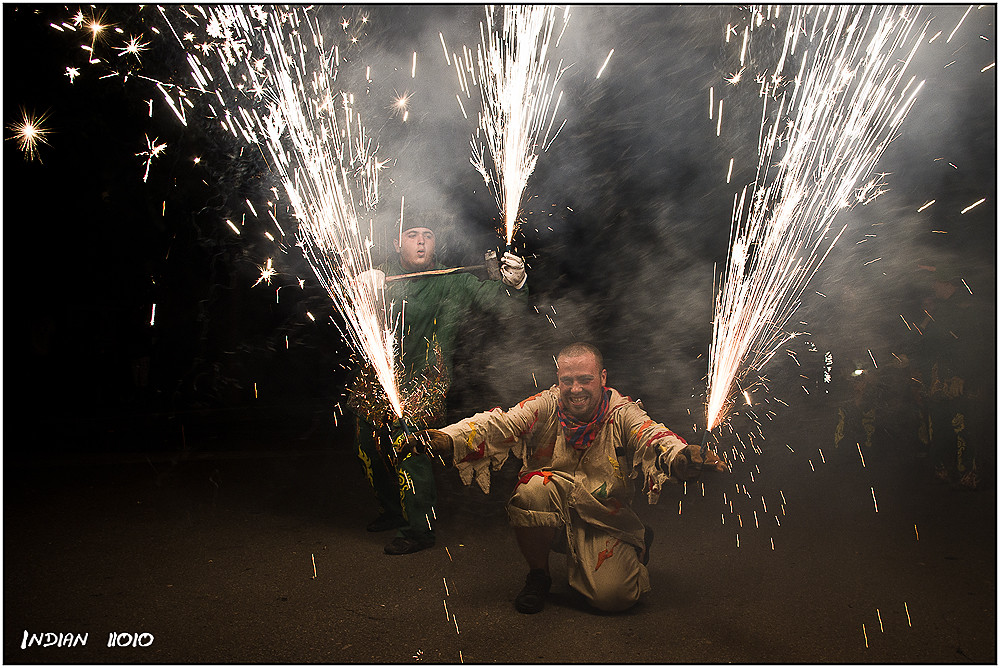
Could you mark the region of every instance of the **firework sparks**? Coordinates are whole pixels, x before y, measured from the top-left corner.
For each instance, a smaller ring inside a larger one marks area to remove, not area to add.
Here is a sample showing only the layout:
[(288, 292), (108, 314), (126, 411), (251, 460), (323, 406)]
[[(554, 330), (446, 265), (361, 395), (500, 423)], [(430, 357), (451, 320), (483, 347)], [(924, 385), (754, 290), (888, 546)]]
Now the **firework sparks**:
[[(413, 94), (409, 92), (405, 92), (402, 94), (397, 94), (391, 107), (394, 112), (400, 115), (402, 122), (406, 122), (408, 119), (410, 98), (411, 99)], [(383, 162), (375, 165), (377, 169), (380, 169), (387, 163)]]
[(7, 139), (14, 139), (28, 160), (37, 159), (41, 162), (38, 150), (40, 144), (48, 145), (47, 136), (52, 132), (45, 124), (47, 117), (47, 112), (37, 116), (25, 109), (21, 109), (22, 117), (21, 121), (11, 124), (7, 127), (15, 134)]
[(609, 53), (601, 67), (597, 73), (595, 79), (600, 79), (600, 78), (608, 64), (614, 52), (614, 49), (611, 49)]
[[(729, 389), (751, 369), (760, 369), (786, 341), (795, 336), (784, 331), (802, 292), (844, 230), (831, 236), (832, 220), (841, 209), (869, 200), (879, 192), (878, 184), (864, 183), (908, 112), (920, 87), (903, 76), (924, 34), (912, 37), (918, 11), (876, 6), (793, 7), (788, 18), (783, 50), (773, 73), (760, 77), (765, 121), (761, 128), (757, 178), (734, 197), (728, 267), (716, 299), (712, 342), (709, 358), (709, 394), (706, 409), (708, 430), (720, 424), (732, 402)], [(787, 62), (793, 59), (797, 47), (808, 48), (794, 74), (783, 73)], [(785, 152), (779, 157), (774, 154), (780, 146)]]
[(139, 53), (148, 49), (149, 43), (142, 43), (138, 37), (131, 37), (129, 41), (127, 41), (124, 47), (117, 47), (119, 57), (130, 55), (134, 56), (139, 61)]
[[(487, 5), (485, 24), (481, 24), (481, 43), (477, 49), (477, 64), (481, 87), (482, 109), (477, 130), (485, 135), (485, 147), (476, 136), (472, 141), (472, 163), (492, 190), (505, 224), (506, 241), (509, 246), (517, 227), (521, 201), (527, 182), (536, 165), (539, 150), (545, 150), (555, 136), (549, 137), (562, 94), (551, 103), (563, 70), (561, 62), (554, 73), (549, 71), (548, 54), (555, 18), (555, 7), (548, 5), (503, 5), (500, 9)], [(456, 55), (455, 62), (462, 91), (467, 89), (464, 69)], [(499, 26), (494, 21), (497, 10), (501, 13)], [(563, 14), (564, 29), (568, 18), (568, 11)]]
[[(234, 136), (260, 148), (282, 186), (299, 224), (296, 239), (319, 281), (346, 320), (345, 338), (371, 367), (396, 417), (403, 417), (395, 370), (396, 320), (381, 288), (363, 273), (372, 268), (371, 250), (373, 243), (365, 215), (373, 216), (378, 200), (378, 172), (387, 163), (376, 158), (377, 144), (366, 130), (351, 93), (342, 89), (336, 81), (340, 62), (338, 46), (326, 47), (318, 19), (303, 7), (272, 11), (240, 5), (201, 7), (207, 41), (183, 40), (170, 24), (177, 42), (186, 49), (196, 90), (214, 99), (221, 108), (212, 107), (223, 124)], [(269, 261), (257, 283), (274, 274)], [(199, 22), (193, 14), (184, 13), (185, 21)], [(169, 25), (168, 8), (159, 8)], [(344, 18), (345, 32), (351, 23)]]
[(965, 208), (961, 212), (961, 214), (964, 214), (986, 201), (985, 198), (982, 198)]
[(137, 158), (145, 156), (145, 172), (142, 180), (146, 182), (148, 178), (152, 160), (160, 156), (167, 148), (167, 143), (158, 144), (158, 139), (150, 140), (147, 134), (146, 136), (147, 150), (136, 154)]
[(950, 43), (951, 40), (958, 31), (964, 21), (973, 7), (971, 4), (950, 34), (945, 43)]
[(737, 72), (732, 74), (728, 77), (723, 78), (728, 84), (733, 85), (738, 84), (741, 80), (746, 68), (744, 67)]
[(277, 273), (272, 264), (272, 258), (268, 258), (265, 265), (260, 267), (261, 273), (259, 278), (253, 285), (254, 288), (262, 282), (266, 282), (267, 286), (271, 284), (271, 280)]
[(92, 51), (98, 41), (103, 35), (105, 31), (112, 26), (103, 24), (103, 15), (100, 17), (92, 17), (88, 22), (84, 17), (81, 11), (76, 16), (74, 20), (78, 25), (86, 23), (84, 27), (91, 35), (91, 45), (90, 50)]

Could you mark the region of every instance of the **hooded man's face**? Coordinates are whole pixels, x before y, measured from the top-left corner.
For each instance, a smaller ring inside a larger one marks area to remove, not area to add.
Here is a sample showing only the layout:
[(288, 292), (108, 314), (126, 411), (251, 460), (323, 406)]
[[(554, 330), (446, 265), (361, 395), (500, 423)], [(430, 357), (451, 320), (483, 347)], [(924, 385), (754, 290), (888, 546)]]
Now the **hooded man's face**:
[(424, 271), (434, 268), (435, 235), (431, 229), (424, 227), (415, 227), (405, 230), (402, 234), (400, 240), (394, 241), (395, 250), (399, 253), (401, 265), (405, 271), (412, 272)]

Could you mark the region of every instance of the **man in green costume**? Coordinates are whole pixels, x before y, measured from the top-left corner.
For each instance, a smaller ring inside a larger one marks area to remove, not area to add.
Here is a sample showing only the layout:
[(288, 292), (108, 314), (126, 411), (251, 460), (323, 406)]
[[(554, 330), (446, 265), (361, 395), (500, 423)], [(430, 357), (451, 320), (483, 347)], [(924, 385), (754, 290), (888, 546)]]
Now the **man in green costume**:
[[(443, 425), (452, 358), (461, 328), (474, 308), (511, 316), (526, 303), (526, 274), (523, 259), (507, 252), (499, 264), (500, 280), (482, 281), (470, 273), (425, 274), (448, 269), (436, 261), (434, 222), (429, 216), (410, 216), (393, 245), (398, 256), (358, 278), (374, 290), (385, 290), (385, 300), (403, 315), (403, 335), (398, 363), (401, 369), (400, 387), (404, 411), (403, 420), (408, 427), (424, 429)], [(403, 428), (387, 408), (371, 375), (363, 371), (353, 386), (349, 404), (357, 417), (356, 443), (360, 460), (382, 510), (366, 528), (373, 533), (397, 528), (397, 534), (383, 549), (389, 555), (409, 554), (435, 545), (433, 525), (436, 494), (431, 460), (425, 456), (409, 455), (397, 460), (391, 443), (403, 434)], [(424, 274), (392, 280), (393, 275)]]

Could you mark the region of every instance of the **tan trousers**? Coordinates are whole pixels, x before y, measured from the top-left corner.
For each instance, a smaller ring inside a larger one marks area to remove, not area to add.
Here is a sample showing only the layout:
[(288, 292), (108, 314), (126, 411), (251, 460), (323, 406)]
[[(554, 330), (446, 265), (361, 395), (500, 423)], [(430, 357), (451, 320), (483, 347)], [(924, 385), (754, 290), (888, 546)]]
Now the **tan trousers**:
[(622, 611), (635, 604), (643, 592), (649, 590), (648, 571), (640, 562), (635, 547), (611, 534), (603, 528), (588, 523), (569, 503), (575, 484), (571, 475), (553, 471), (549, 476), (534, 475), (516, 486), (507, 507), (511, 525), (515, 527), (565, 527), (568, 579), (570, 586), (583, 594), (591, 605), (603, 611)]

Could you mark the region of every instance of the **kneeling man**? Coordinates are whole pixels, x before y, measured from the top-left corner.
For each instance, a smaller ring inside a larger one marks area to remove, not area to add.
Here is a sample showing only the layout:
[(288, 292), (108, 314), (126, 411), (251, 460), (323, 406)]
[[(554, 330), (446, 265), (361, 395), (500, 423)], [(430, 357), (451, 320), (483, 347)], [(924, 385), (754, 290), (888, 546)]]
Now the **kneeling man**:
[(554, 546), (566, 551), (569, 585), (583, 594), (591, 605), (606, 612), (629, 609), (649, 587), (647, 565), (652, 534), (629, 506), (635, 486), (641, 488), (650, 503), (656, 503), (664, 481), (696, 479), (702, 468), (728, 472), (728, 468), (712, 450), (687, 443), (663, 425), (650, 419), (639, 403), (606, 386), (607, 374), (600, 351), (588, 343), (575, 343), (561, 350), (556, 359), (557, 384), (505, 411), (495, 408), (438, 430), (421, 431), (404, 442), (401, 449), (413, 451), (428, 446), (441, 455), (450, 453), (465, 485), (475, 480), (488, 494), (490, 467), (497, 471), (511, 452), (524, 462), (508, 507), (509, 518), (529, 570), (525, 585), (515, 599), (515, 608), (522, 613), (541, 612), (550, 587), (549, 554)]

